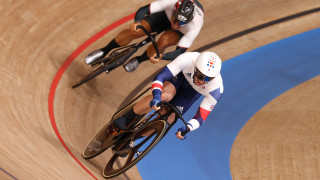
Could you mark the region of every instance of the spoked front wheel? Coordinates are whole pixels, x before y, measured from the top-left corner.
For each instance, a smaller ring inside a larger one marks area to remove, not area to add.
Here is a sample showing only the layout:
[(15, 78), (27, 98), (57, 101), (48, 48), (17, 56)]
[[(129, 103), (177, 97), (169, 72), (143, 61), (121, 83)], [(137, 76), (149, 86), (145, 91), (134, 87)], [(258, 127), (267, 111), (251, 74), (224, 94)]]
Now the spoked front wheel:
[(167, 122), (163, 120), (158, 120), (149, 123), (139, 131), (133, 134), (133, 137), (128, 140), (120, 145), (120, 146), (114, 154), (110, 159), (106, 165), (103, 172), (103, 176), (106, 178), (112, 178), (119, 175), (127, 170), (133, 166), (137, 163), (152, 150), (152, 148), (156, 146), (165, 134), (167, 126)]

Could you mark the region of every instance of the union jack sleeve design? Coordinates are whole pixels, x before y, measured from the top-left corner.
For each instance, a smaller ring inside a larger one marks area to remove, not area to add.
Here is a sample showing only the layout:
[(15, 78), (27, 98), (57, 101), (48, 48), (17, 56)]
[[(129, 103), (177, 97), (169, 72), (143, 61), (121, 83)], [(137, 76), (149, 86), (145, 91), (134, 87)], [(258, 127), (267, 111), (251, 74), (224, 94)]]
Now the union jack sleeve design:
[(156, 80), (154, 81), (153, 82), (151, 89), (153, 91), (156, 89), (160, 90), (161, 92), (163, 87), (163, 82), (159, 81), (160, 80)]
[(163, 81), (164, 83), (167, 79), (168, 80), (173, 77), (172, 73), (171, 72), (168, 68), (167, 65), (154, 79), (152, 84), (152, 88), (151, 86), (153, 97), (157, 96), (160, 97), (161, 97), (162, 90), (163, 86)]
[(192, 131), (193, 131), (201, 126), (205, 121), (207, 117), (210, 113), (211, 111), (206, 110), (200, 107), (199, 107), (197, 112), (195, 116), (188, 122), (188, 126), (191, 132)]

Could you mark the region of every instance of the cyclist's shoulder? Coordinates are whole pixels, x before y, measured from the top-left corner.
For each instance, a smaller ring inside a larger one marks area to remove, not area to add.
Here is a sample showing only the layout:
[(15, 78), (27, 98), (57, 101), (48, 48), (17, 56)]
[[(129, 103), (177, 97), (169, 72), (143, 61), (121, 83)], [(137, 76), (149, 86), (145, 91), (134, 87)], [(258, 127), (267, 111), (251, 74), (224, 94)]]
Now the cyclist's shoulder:
[(203, 13), (204, 11), (204, 9), (201, 3), (197, 0), (193, 0), (193, 1), (196, 6), (196, 8), (199, 8)]
[(221, 74), (219, 75), (212, 80), (208, 85), (207, 90), (208, 94), (212, 95), (213, 94), (217, 94), (215, 93), (222, 94), (224, 92), (224, 88), (223, 81)]
[(197, 57), (199, 56), (197, 52), (186, 52), (181, 54), (177, 57), (170, 63), (167, 66), (171, 68), (174, 67), (178, 67), (183, 71), (184, 71), (192, 66), (194, 66), (194, 63)]
[(164, 4), (175, 4), (176, 2), (177, 1), (169, 0), (157, 0), (153, 2), (156, 2)]
[(180, 54), (175, 60), (187, 63), (188, 62), (194, 62), (200, 54), (199, 52), (187, 52)]
[(181, 57), (189, 59), (197, 58), (200, 54), (201, 53), (197, 52), (191, 51), (193, 52), (185, 52), (178, 56), (178, 57), (182, 56)]

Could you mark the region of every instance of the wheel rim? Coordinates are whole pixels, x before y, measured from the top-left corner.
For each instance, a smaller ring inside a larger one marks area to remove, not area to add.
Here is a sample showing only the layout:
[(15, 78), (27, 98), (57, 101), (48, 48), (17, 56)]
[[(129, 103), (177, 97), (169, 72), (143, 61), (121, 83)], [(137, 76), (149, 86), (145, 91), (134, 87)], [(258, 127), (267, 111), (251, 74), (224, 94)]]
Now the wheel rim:
[[(103, 173), (104, 177), (110, 178), (119, 175), (127, 170), (141, 160), (161, 139), (165, 132), (166, 126), (166, 121), (161, 120), (159, 121), (154, 121), (147, 125), (142, 129), (134, 135), (133, 139), (135, 140), (135, 145), (131, 148), (126, 151), (128, 156), (124, 157), (119, 157), (122, 155), (121, 153), (124, 148), (130, 143), (130, 139), (122, 144), (122, 145), (117, 151), (110, 159), (106, 165), (106, 166)], [(152, 132), (151, 134), (138, 140), (135, 139), (137, 139), (144, 134), (148, 132)], [(138, 153), (141, 152), (141, 154)]]
[[(94, 157), (100, 154), (113, 145), (122, 135), (122, 134), (123, 133), (119, 134), (112, 129), (113, 128), (109, 129), (112, 122), (112, 121), (108, 123), (97, 132), (90, 141), (87, 145), (82, 155), (85, 159), (89, 159)], [(115, 119), (120, 116), (129, 109), (133, 107), (136, 104), (134, 103), (119, 111), (118, 113), (114, 114), (116, 115), (112, 118)]]
[(100, 130), (92, 139), (88, 144), (83, 153), (83, 157), (87, 159), (92, 158), (100, 154), (110, 147), (120, 138), (122, 134), (115, 131), (114, 131), (112, 127), (108, 124)]

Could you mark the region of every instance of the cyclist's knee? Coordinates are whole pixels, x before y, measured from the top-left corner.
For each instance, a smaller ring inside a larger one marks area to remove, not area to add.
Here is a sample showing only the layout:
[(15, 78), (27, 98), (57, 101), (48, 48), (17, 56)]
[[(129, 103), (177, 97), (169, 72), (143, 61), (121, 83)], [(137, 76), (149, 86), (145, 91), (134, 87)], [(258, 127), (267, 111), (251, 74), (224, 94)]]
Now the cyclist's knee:
[(168, 119), (167, 121), (170, 125), (174, 122), (175, 118), (175, 114), (171, 114)]
[(176, 34), (173, 34), (176, 32), (170, 32), (172, 33), (167, 33), (162, 35), (158, 41), (157, 43), (159, 47), (165, 47), (163, 48), (168, 47), (174, 45), (176, 45), (178, 43), (179, 39)]
[(163, 85), (163, 90), (161, 96), (161, 100), (164, 101), (168, 102), (174, 97), (176, 93), (176, 89), (174, 85), (170, 82), (169, 81), (165, 81)]
[(130, 37), (131, 35), (132, 39), (136, 39), (141, 37), (145, 35), (145, 34), (142, 30), (136, 31), (130, 30)]
[(164, 93), (161, 95), (161, 101), (169, 102), (173, 97), (173, 95), (172, 94)]

